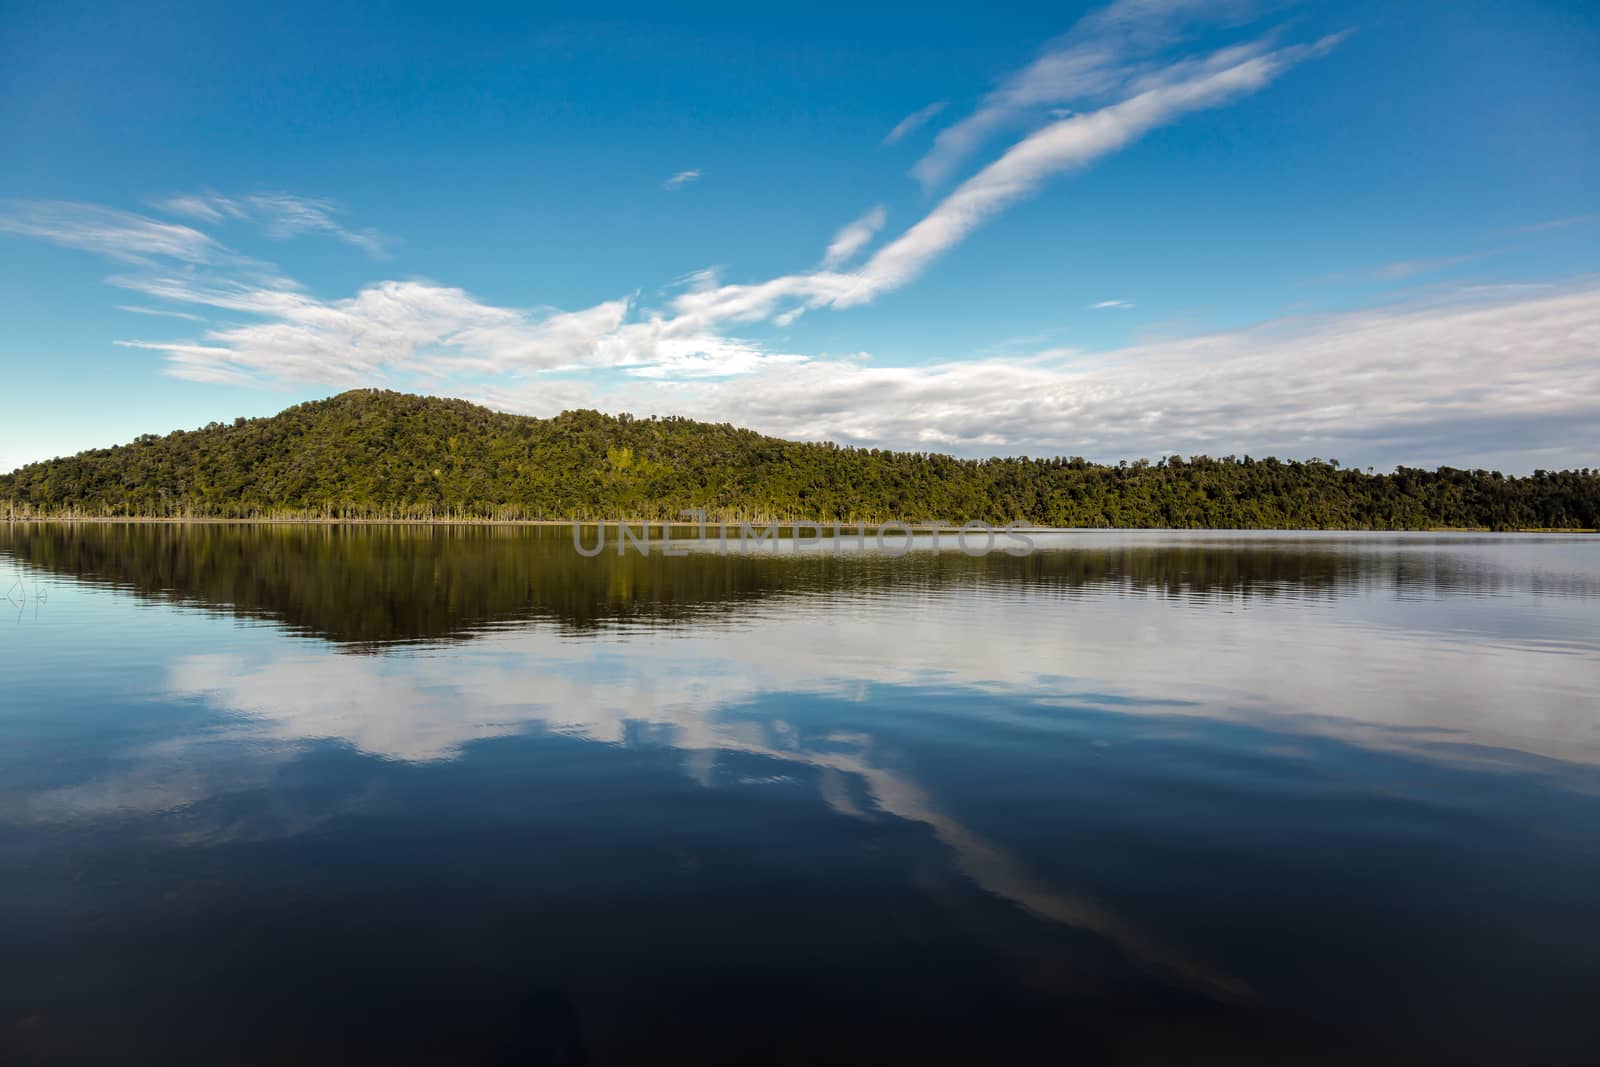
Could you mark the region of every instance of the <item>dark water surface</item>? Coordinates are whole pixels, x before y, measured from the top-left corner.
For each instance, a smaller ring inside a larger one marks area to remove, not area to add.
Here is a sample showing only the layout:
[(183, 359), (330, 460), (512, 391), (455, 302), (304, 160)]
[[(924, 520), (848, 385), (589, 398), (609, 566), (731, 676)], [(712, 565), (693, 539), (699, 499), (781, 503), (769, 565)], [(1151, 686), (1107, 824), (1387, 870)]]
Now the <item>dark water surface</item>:
[(1600, 1033), (1600, 537), (1077, 533), (1042, 536), (1035, 556), (578, 557), (566, 529), (0, 525), (0, 885), (0, 1062), (295, 1063), (970, 1062), (1017, 1063), (1594, 1063)]

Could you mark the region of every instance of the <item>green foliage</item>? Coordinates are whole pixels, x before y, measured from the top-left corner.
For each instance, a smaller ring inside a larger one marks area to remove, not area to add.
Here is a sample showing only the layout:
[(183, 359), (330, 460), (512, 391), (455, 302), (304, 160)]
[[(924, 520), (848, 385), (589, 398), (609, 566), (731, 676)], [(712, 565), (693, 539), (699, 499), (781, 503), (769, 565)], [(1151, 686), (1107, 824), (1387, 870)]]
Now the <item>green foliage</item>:
[(1485, 471), (1400, 469), (1386, 476), (1341, 468), (1336, 461), (1193, 457), (1098, 466), (1077, 458), (963, 460), (944, 455), (789, 442), (722, 424), (572, 411), (548, 420), (496, 413), (468, 402), (358, 389), (287, 410), (275, 416), (139, 438), (130, 444), (26, 466), (0, 478), (0, 501), (17, 516), (436, 519), (680, 518), (681, 509), (704, 508), (713, 520), (1021, 522), (1064, 527), (1415, 529), (1421, 528), (1562, 529), (1600, 526), (1600, 471), (1538, 472), (1522, 479)]

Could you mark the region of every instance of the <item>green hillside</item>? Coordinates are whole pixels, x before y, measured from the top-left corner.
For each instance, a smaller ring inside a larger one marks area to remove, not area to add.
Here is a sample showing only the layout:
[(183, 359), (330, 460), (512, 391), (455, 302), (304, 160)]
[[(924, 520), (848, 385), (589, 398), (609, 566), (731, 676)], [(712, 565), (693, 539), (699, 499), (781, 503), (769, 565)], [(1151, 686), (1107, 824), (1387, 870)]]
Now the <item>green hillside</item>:
[(547, 420), (497, 413), (467, 402), (359, 389), (259, 419), (241, 419), (26, 466), (0, 478), (0, 502), (13, 516), (445, 519), (677, 518), (682, 509), (699, 507), (722, 519), (1017, 521), (1058, 526), (1326, 528), (1593, 528), (1600, 524), (1600, 471), (1542, 472), (1520, 478), (1482, 471), (1401, 469), (1387, 476), (1340, 468), (1336, 462), (1193, 457), (1107, 466), (1074, 458), (962, 460), (943, 455), (788, 442), (730, 426), (675, 418), (641, 419), (576, 410)]

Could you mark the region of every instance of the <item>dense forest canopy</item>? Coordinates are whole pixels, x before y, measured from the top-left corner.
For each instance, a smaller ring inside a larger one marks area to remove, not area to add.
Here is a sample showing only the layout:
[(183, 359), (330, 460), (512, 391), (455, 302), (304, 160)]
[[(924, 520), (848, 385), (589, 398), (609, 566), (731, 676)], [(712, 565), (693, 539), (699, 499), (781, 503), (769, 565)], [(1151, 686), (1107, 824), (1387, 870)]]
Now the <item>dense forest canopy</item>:
[(1481, 470), (1401, 468), (1387, 475), (1339, 467), (1338, 461), (1194, 457), (1104, 465), (1077, 458), (963, 460), (945, 455), (790, 442), (724, 424), (571, 411), (549, 419), (503, 414), (462, 401), (359, 389), (264, 418), (235, 420), (34, 464), (0, 477), (0, 502), (11, 516), (443, 519), (679, 518), (683, 509), (704, 508), (713, 520), (1013, 522), (1068, 527), (1415, 529), (1424, 528), (1559, 529), (1600, 527), (1600, 470), (1544, 472), (1518, 478)]

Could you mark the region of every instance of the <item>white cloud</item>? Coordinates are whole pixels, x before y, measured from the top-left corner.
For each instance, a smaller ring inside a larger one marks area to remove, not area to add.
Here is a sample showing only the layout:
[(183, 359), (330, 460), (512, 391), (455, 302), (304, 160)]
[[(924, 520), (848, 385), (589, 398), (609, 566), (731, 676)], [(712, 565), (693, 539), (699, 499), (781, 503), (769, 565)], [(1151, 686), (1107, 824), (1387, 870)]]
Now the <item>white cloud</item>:
[(1442, 257), (1391, 261), (1376, 267), (1366, 269), (1333, 273), (1316, 279), (1320, 282), (1373, 281), (1382, 282), (1403, 281), (1407, 279), (1504, 254), (1503, 248)]
[(675, 189), (692, 182), (696, 181), (703, 175), (699, 169), (690, 169), (676, 173), (664, 182), (663, 187), (669, 190)]
[(1149, 64), (1159, 51), (1179, 39), (1191, 24), (1243, 22), (1261, 5), (1251, 0), (1120, 0), (1083, 18), (1068, 32), (1045, 48), (1038, 58), (986, 95), (975, 112), (941, 132), (929, 152), (914, 166), (911, 174), (927, 188), (943, 181), (990, 138), (1038, 114), (1049, 114), (1065, 104), (1102, 101), (1149, 72)]
[(207, 193), (175, 196), (155, 201), (151, 205), (166, 213), (178, 215), (213, 224), (220, 223), (229, 218), (243, 218), (244, 213), (241, 207), (234, 201), (216, 194)]
[(1188, 112), (1215, 107), (1262, 88), (1289, 67), (1329, 46), (1329, 41), (1312, 46), (1295, 46), (1269, 51), (1259, 45), (1224, 50), (1202, 60), (1178, 64), (1148, 78), (1138, 94), (1098, 110), (1053, 122), (1021, 141), (954, 190), (924, 218), (872, 257), (860, 274), (859, 283), (828, 299), (839, 307), (866, 302), (882, 290), (899, 287), (918, 275), (929, 263), (1008, 205), (1033, 193), (1044, 180), (1063, 171), (1082, 167)]
[(282, 239), (308, 234), (326, 234), (362, 249), (373, 256), (386, 255), (386, 239), (375, 230), (367, 229), (356, 231), (345, 228), (333, 218), (340, 210), (332, 201), (275, 193), (250, 196), (247, 200), (255, 216), (261, 219), (268, 236)]
[(128, 305), (117, 305), (117, 310), (148, 316), (166, 317), (199, 322), (204, 320), (203, 316), (186, 312), (156, 308)]
[(886, 210), (880, 205), (874, 207), (855, 220), (840, 229), (826, 250), (823, 261), (823, 267), (830, 270), (838, 268), (855, 257), (873, 238), (886, 222)]
[(345, 300), (323, 301), (287, 288), (198, 287), (181, 278), (122, 279), (122, 283), (150, 294), (265, 316), (267, 321), (208, 330), (200, 342), (122, 341), (118, 344), (166, 352), (172, 375), (191, 379), (317, 382), (344, 385), (385, 379), (397, 373), (438, 380), (462, 374), (525, 373), (593, 362), (603, 342), (620, 328), (629, 303), (625, 298), (576, 312), (510, 309), (483, 304), (462, 290), (418, 281), (378, 283)]
[(205, 233), (185, 225), (163, 222), (125, 211), (89, 204), (55, 201), (10, 201), (0, 208), (0, 231), (92, 252), (123, 262), (144, 263), (157, 256), (189, 264), (213, 263), (228, 256), (226, 248)]
[(1068, 350), (908, 367), (822, 359), (762, 369), (747, 377), (648, 394), (625, 388), (597, 398), (609, 409), (668, 412), (733, 422), (782, 436), (984, 453), (1080, 454), (1106, 460), (1171, 453), (1322, 455), (1379, 465), (1591, 466), (1600, 449), (1600, 281), (1590, 279), (1568, 289), (1507, 289), (1463, 294), (1459, 299), (1273, 322), (1254, 328), (1089, 355)]
[(1376, 279), (1388, 281), (1401, 280), (1483, 258), (1486, 253), (1465, 255), (1427, 260), (1396, 261), (1384, 265), (1375, 272)]
[(1540, 233), (1593, 223), (1600, 220), (1600, 212), (1581, 215), (1547, 220), (1512, 228), (1502, 231), (1507, 234), (1525, 234)]
[(153, 203), (159, 210), (215, 225), (234, 220), (256, 221), (269, 238), (282, 239), (315, 234), (329, 236), (359, 248), (377, 258), (386, 256), (390, 240), (374, 229), (354, 230), (347, 228), (336, 219), (343, 209), (333, 200), (276, 192), (265, 192), (236, 197), (207, 192), (170, 197)]
[(1096, 302), (1088, 306), (1090, 310), (1125, 309), (1132, 309), (1135, 305), (1130, 301), (1119, 299), (1109, 299)]
[[(679, 295), (671, 304), (679, 323), (692, 329), (712, 329), (723, 323), (773, 320), (787, 326), (805, 309), (858, 306), (914, 280), (929, 264), (1007, 206), (1034, 193), (1048, 177), (1089, 164), (1186, 113), (1223, 104), (1260, 89), (1296, 63), (1328, 50), (1338, 39), (1329, 38), (1314, 44), (1268, 50), (1263, 42), (1223, 49), (1203, 58), (1179, 62), (1140, 77), (1135, 95), (1106, 107), (1053, 122), (1024, 139), (950, 193), (924, 217), (851, 273), (828, 268), (833, 257), (825, 257), (823, 269), (752, 283), (729, 284)], [(835, 237), (835, 246), (850, 233), (844, 247), (863, 245), (857, 221)]]
[(675, 278), (666, 286), (664, 290), (681, 289), (700, 291), (716, 288), (720, 283), (722, 267), (713, 266), (690, 271)]
[(929, 122), (947, 107), (947, 101), (939, 101), (930, 104), (906, 116), (897, 123), (883, 139), (883, 145), (894, 145)]
[(382, 381), (436, 390), (451, 388), (478, 394), (494, 388), (486, 379), (515, 379), (535, 374), (612, 371), (631, 377), (692, 379), (748, 373), (768, 364), (792, 363), (804, 357), (768, 352), (754, 343), (723, 335), (688, 317), (628, 320), (634, 300), (626, 296), (571, 313), (549, 308), (508, 308), (484, 303), (462, 290), (426, 281), (388, 281), (367, 286), (351, 298), (328, 301), (310, 296), (285, 278), (265, 278), (250, 282), (200, 276), (144, 274), (114, 277), (112, 283), (164, 300), (200, 305), (257, 317), (263, 321), (210, 328), (197, 339), (117, 341), (121, 346), (165, 353), (171, 376), (200, 381), (263, 384), (316, 383), (343, 386)]

